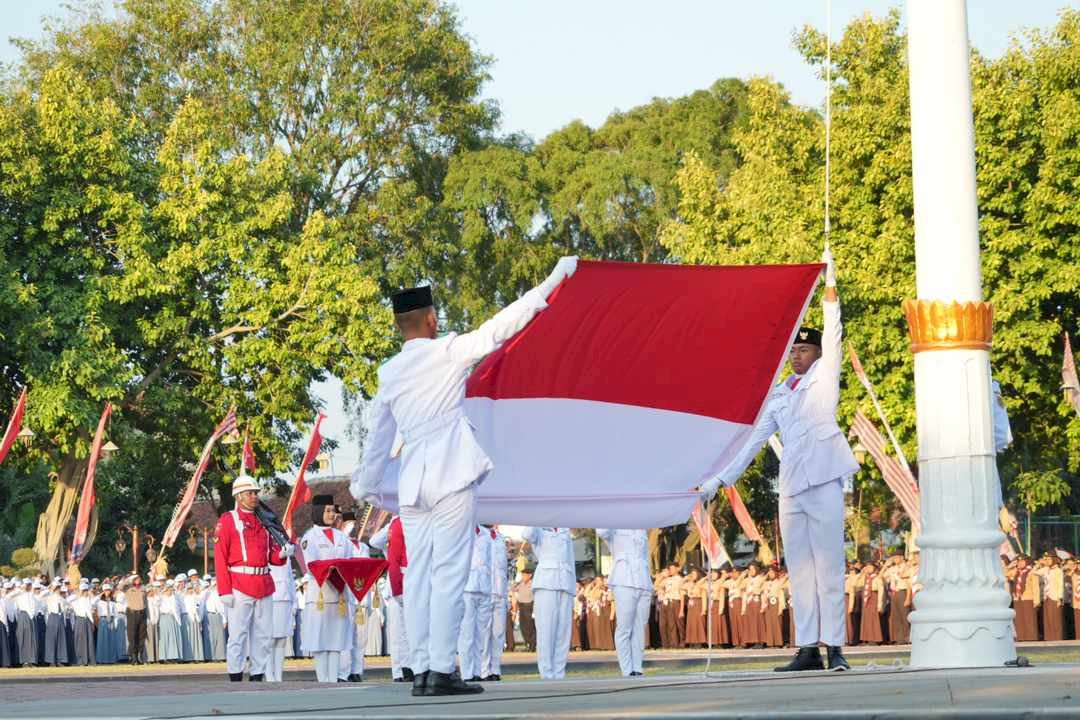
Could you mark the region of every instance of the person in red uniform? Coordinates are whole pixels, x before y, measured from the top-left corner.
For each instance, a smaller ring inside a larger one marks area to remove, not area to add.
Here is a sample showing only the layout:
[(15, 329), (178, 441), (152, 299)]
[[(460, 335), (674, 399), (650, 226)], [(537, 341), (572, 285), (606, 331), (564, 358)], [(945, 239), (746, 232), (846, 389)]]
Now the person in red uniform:
[(386, 607), (388, 643), (390, 647), (392, 674), (395, 681), (412, 682), (414, 678), (413, 671), (406, 665), (409, 661), (410, 653), (405, 626), (403, 594), (403, 576), (408, 563), (402, 524), (399, 516), (394, 516), (390, 523), (370, 538), (370, 545), (382, 551), (388, 563), (388, 576), (392, 597)]
[(232, 487), (235, 509), (226, 513), (219, 519), (214, 554), (218, 593), (226, 610), (228, 633), (226, 653), (226, 666), (231, 681), (242, 681), (245, 658), (250, 655), (249, 681), (263, 681), (272, 645), (273, 608), (272, 601), (275, 585), (269, 569), (269, 565), (283, 565), (295, 550), (291, 544), (281, 547), (273, 541), (254, 513), (258, 503), (258, 483), (248, 475), (237, 476)]

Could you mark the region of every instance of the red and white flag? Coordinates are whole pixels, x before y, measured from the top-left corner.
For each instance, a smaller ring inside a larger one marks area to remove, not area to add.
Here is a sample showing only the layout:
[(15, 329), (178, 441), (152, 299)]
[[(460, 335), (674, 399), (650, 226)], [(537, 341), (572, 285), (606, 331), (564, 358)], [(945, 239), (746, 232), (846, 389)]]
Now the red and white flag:
[(1065, 391), (1066, 399), (1078, 414), (1080, 414), (1080, 379), (1078, 379), (1074, 356), (1068, 334), (1066, 333), (1064, 337), (1064, 354), (1062, 370), (1062, 378), (1063, 384), (1062, 389)]
[(723, 545), (719, 535), (705, 506), (699, 501), (691, 512), (691, 520), (695, 529), (698, 533), (701, 546), (708, 557), (711, 568), (719, 568), (725, 563), (731, 563), (731, 559)]
[(762, 542), (762, 537), (735, 486), (723, 488), (725, 495), (730, 503), (735, 517), (739, 525), (747, 539), (753, 542)]
[(204, 446), (197, 466), (183, 494), (174, 511), (169, 525), (166, 530), (161, 543), (163, 548), (172, 547), (176, 540), (195, 499), (201, 478), (208, 466), (213, 448), (218, 440), (223, 436), (237, 429), (236, 409), (234, 405), (226, 414)]
[(888, 454), (884, 440), (872, 422), (859, 410), (855, 415), (849, 436), (854, 434), (872, 456), (886, 483), (896, 496), (912, 522), (913, 533), (917, 537), (921, 531), (920, 490), (907, 464)]
[[(478, 488), (477, 522), (543, 526), (650, 528), (684, 523), (699, 495), (693, 490), (725, 467), (746, 442), (776, 379), (820, 275), (821, 264), (774, 266), (693, 266), (583, 261), (548, 299), (549, 307), (475, 369), (467, 383), (464, 409), (495, 468)], [(391, 469), (381, 489), (384, 499), (396, 498), (396, 475)]]
[(14, 443), (21, 429), (27, 401), (27, 388), (24, 386), (10, 418), (6, 431), (0, 444), (0, 462), (3, 462)]
[(89, 549), (86, 545), (92, 511), (96, 501), (95, 486), (94, 484), (97, 464), (101, 453), (105, 431), (112, 409), (111, 403), (106, 402), (92, 444), (87, 470), (82, 489), (72, 543), (71, 558), (71, 563), (77, 565)]
[(296, 537), (293, 527), (292, 520), (295, 510), (300, 506), (310, 501), (312, 494), (310, 489), (305, 480), (306, 470), (314, 461), (322, 444), (322, 437), (320, 431), (320, 426), (326, 415), (320, 412), (315, 422), (307, 450), (299, 469), (297, 478), (293, 485), (288, 504), (283, 517), (283, 527), (294, 542)]
[(256, 460), (252, 444), (247, 433), (245, 434), (242, 451), (242, 465), (245, 470), (253, 472), (256, 470)]

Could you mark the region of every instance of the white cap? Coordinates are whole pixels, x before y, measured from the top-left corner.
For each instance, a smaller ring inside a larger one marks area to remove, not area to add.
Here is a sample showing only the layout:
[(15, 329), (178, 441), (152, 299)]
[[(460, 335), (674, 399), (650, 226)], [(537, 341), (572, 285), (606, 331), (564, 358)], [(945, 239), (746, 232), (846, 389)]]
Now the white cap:
[(258, 492), (260, 488), (257, 480), (247, 475), (240, 475), (232, 482), (232, 494), (234, 497), (240, 493), (245, 491), (252, 490)]
[(112, 590), (113, 588), (112, 584), (110, 583), (104, 583), (102, 586), (102, 590)]
[(203, 580), (207, 580), (208, 581), (212, 579), (212, 576), (208, 573), (203, 575)]
[(170, 579), (166, 581), (165, 585), (167, 588), (171, 588), (175, 586), (175, 584), (174, 580)]
[(88, 581), (84, 579), (80, 581), (79, 588), (81, 590), (88, 590), (90, 586)]
[(198, 573), (193, 569), (189, 569), (187, 572), (187, 576), (190, 577), (197, 577)]
[(185, 574), (181, 573), (176, 576), (175, 581), (176, 583), (185, 582), (186, 582), (187, 577)]
[(29, 578), (25, 578), (21, 581), (23, 585), (30, 585), (33, 581)]
[(32, 583), (32, 588), (35, 589), (41, 589), (44, 587), (39, 581), (35, 580)]

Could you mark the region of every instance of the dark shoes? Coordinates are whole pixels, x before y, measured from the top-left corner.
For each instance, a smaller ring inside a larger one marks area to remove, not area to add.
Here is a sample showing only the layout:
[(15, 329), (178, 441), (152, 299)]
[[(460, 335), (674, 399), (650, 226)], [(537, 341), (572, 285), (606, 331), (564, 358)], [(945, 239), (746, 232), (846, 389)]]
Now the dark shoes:
[(353, 673), (348, 675), (346, 679), (347, 682), (352, 682), (354, 683), (363, 681), (362, 675), (355, 673)]
[(828, 664), (829, 671), (843, 671), (850, 670), (850, 666), (842, 654), (842, 648), (838, 646), (831, 646), (827, 648)]
[(638, 671), (633, 671), (628, 675), (631, 676), (643, 676), (643, 673)]
[(421, 696), (425, 695), (427, 682), (429, 675), (429, 671), (425, 671), (414, 675), (413, 687), (411, 692), (412, 696)]
[[(426, 685), (423, 692), (424, 696), (438, 696), (482, 693), (484, 689), (480, 686), (463, 682), (456, 670), (450, 674), (436, 671), (428, 671), (426, 681)], [(414, 682), (414, 695), (416, 690)]]
[(791, 662), (787, 665), (775, 668), (775, 672), (792, 672), (812, 670), (824, 670), (825, 668), (818, 646), (811, 646), (809, 647), (800, 647)]
[(249, 676), (249, 682), (264, 682), (264, 674), (254, 674)]
[(229, 678), (231, 682), (239, 682), (243, 680), (243, 673), (241, 672), (239, 673), (229, 673)]
[(501, 676), (498, 674), (491, 674), (485, 677), (479, 679), (483, 682), (501, 681)]
[(414, 674), (411, 669), (407, 667), (403, 667), (402, 670), (404, 680), (410, 682), (414, 681)]
[(474, 677), (469, 678), (466, 682), (472, 683), (476, 683), (483, 682), (484, 679), (477, 675), (472, 676)]

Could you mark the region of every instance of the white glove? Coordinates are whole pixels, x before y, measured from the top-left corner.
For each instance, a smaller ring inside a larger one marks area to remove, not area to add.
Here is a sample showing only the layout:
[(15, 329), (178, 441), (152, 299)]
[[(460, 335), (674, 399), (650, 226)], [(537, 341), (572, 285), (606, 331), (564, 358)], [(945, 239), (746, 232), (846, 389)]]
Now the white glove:
[(285, 560), (293, 556), (295, 552), (295, 546), (292, 544), (288, 544), (280, 549), (279, 554), (279, 559)]
[(828, 248), (824, 250), (821, 261), (826, 265), (825, 271), (826, 283), (826, 287), (836, 288), (836, 277), (835, 262), (831, 252)]
[(720, 480), (719, 476), (716, 476), (702, 485), (699, 491), (700, 499), (703, 504), (710, 502), (714, 496), (715, 496), (720, 485)]
[(221, 595), (220, 598), (223, 606), (227, 608), (232, 608), (234, 604), (234, 599), (232, 594), (228, 594), (226, 595)]
[(563, 256), (556, 264), (549, 276), (543, 281), (539, 287), (541, 293), (545, 298), (550, 295), (563, 280), (573, 275), (577, 268), (578, 256)]

